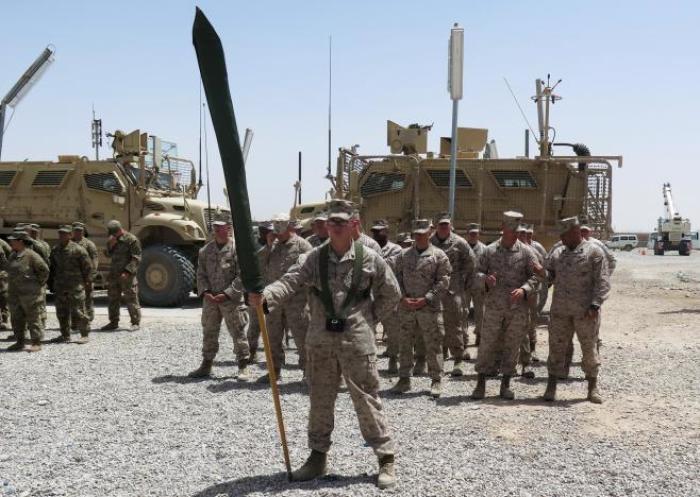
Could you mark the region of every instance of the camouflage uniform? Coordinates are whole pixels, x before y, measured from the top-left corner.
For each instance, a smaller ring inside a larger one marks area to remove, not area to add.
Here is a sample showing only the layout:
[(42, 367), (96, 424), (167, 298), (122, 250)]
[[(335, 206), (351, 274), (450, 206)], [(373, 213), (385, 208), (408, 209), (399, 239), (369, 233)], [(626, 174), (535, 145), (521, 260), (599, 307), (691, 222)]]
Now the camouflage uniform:
[(89, 332), (88, 321), (85, 310), (85, 302), (86, 288), (90, 288), (93, 275), (92, 265), (87, 252), (79, 245), (71, 240), (64, 246), (60, 242), (52, 249), (50, 257), (50, 270), (49, 287), (54, 294), (55, 300), (56, 313), (60, 327), (61, 336), (69, 340), (71, 322), (77, 325), (82, 337), (87, 337)]
[[(107, 256), (111, 258), (110, 270), (107, 277), (108, 303), (109, 322), (116, 325), (119, 321), (121, 303), (126, 304), (130, 317), (132, 325), (140, 325), (141, 311), (138, 298), (138, 285), (137, 278), (138, 268), (141, 258), (141, 246), (139, 240), (132, 234), (124, 231), (112, 248), (108, 246), (105, 252)], [(122, 273), (129, 273), (126, 278), (121, 277)]]
[[(527, 299), (528, 309), (527, 334), (521, 345), (519, 357), (519, 361), (523, 366), (527, 366), (531, 363), (533, 353), (536, 347), (537, 339), (537, 325), (539, 318), (539, 303), (542, 296), (542, 289), (548, 289), (547, 283), (538, 281), (536, 291)], [(537, 242), (533, 241), (531, 245), (527, 245), (530, 249), (540, 265), (544, 266), (546, 254), (545, 249)]]
[(592, 305), (599, 307), (607, 299), (610, 288), (608, 267), (604, 252), (594, 243), (584, 240), (579, 246), (572, 250), (563, 245), (553, 251), (547, 261), (548, 280), (555, 286), (550, 311), (548, 372), (551, 376), (562, 377), (568, 373), (566, 365), (566, 352), (574, 334), (578, 337), (583, 354), (582, 368), (587, 378), (597, 378), (600, 362), (597, 349), (598, 325), (600, 317), (592, 320), (585, 315)]
[[(533, 272), (533, 266), (537, 259), (530, 248), (518, 239), (510, 248), (503, 247), (500, 239), (487, 247), (480, 259), (479, 268), (479, 277), (483, 285), (486, 277), (490, 274), (496, 274), (496, 286), (485, 290), (485, 313), (475, 370), (480, 374), (489, 376), (498, 374), (499, 369), (504, 376), (510, 377), (515, 373), (520, 346), (527, 333), (528, 301), (536, 290), (538, 281)], [(514, 305), (510, 305), (510, 293), (519, 287), (525, 291), (525, 299)]]
[(417, 310), (408, 309), (399, 304), (399, 315), (401, 330), (399, 356), (399, 378), (409, 378), (414, 364), (413, 345), (416, 335), (422, 336), (425, 344), (426, 356), (430, 377), (435, 381), (440, 381), (443, 368), (442, 344), (444, 339), (443, 331), (438, 324), (438, 317), (441, 310), (441, 298), (449, 290), (451, 267), (447, 254), (430, 244), (426, 249), (420, 252), (414, 247), (404, 249), (400, 256), (396, 257), (395, 269), (403, 298), (425, 298), (428, 304)]
[[(484, 306), (484, 296), (483, 283), (476, 277), (472, 279), (471, 284), (468, 281), (465, 290), (465, 296), (464, 301), (467, 312), (471, 303), (474, 309), (474, 318), (475, 326), (474, 333), (476, 337), (480, 336), (483, 324)], [(479, 268), (479, 261), (487, 246), (479, 240), (473, 245), (468, 243), (475, 257), (475, 268)]]
[(32, 250), (26, 248), (21, 252), (13, 252), (8, 259), (6, 267), (8, 274), (9, 285), (8, 302), (10, 309), (12, 326), (17, 342), (22, 344), (25, 340), (25, 330), (28, 329), (32, 343), (38, 343), (42, 340), (44, 331), (44, 322), (42, 318), (42, 311), (45, 307), (45, 289), (49, 274), (49, 268), (41, 256)]
[(203, 342), (202, 355), (204, 360), (214, 360), (219, 348), (219, 336), (222, 319), (226, 322), (226, 326), (233, 341), (234, 349), (239, 365), (245, 365), (249, 358), (249, 347), (246, 335), (248, 324), (248, 315), (244, 304), (242, 285), (240, 281), (240, 271), (233, 240), (229, 239), (228, 243), (221, 248), (214, 239), (208, 243), (199, 251), (197, 271), (197, 288), (199, 297), (210, 292), (213, 296), (223, 293), (229, 298), (223, 303), (217, 304), (204, 298), (202, 312)]
[(321, 239), (317, 234), (313, 234), (306, 238), (307, 242), (314, 248), (318, 247), (325, 243), (328, 239), (329, 238)]
[[(400, 333), (400, 327), (395, 315), (389, 313), (385, 319), (381, 321), (385, 336), (387, 347), (386, 353), (388, 357), (398, 358), (399, 353)], [(384, 259), (392, 271), (394, 271), (396, 258), (401, 254), (402, 248), (397, 244), (387, 241), (385, 245), (381, 248), (381, 254)]]
[[(286, 327), (290, 330), (295, 341), (299, 357), (299, 367), (304, 371), (305, 363), (305, 346), (309, 317), (307, 306), (307, 292), (299, 292), (282, 305), (277, 308), (266, 317), (274, 368), (279, 370), (286, 360), (283, 345)], [(269, 250), (263, 248), (261, 252), (263, 272), (266, 284), (273, 282), (281, 278), (292, 266), (296, 264), (300, 256), (312, 250), (310, 244), (303, 238), (294, 234), (285, 242), (281, 242), (278, 238)]]
[[(8, 305), (8, 276), (6, 270), (0, 270), (0, 330), (12, 329), (9, 326), (9, 317), (10, 317)], [(0, 239), (0, 251), (5, 262), (6, 262), (12, 251), (10, 245), (2, 239)]]
[(466, 345), (465, 341), (467, 325), (463, 302), (465, 287), (470, 287), (473, 282), (476, 261), (476, 257), (464, 238), (452, 232), (449, 237), (441, 241), (435, 232), (430, 240), (433, 245), (443, 251), (448, 257), (452, 271), (448, 290), (442, 294), (442, 314), (445, 332), (444, 345), (448, 347), (453, 358), (460, 362), (464, 355)]
[[(92, 272), (92, 280), (94, 280), (97, 274), (99, 263), (99, 258), (96, 245), (92, 241), (85, 237), (80, 240), (75, 242), (85, 250), (89, 256)], [(88, 288), (85, 293), (85, 312), (89, 322), (94, 321), (94, 305), (92, 288)]]
[(380, 245), (372, 238), (363, 233), (362, 232), (357, 240), (365, 246), (373, 250), (378, 254), (382, 255), (382, 249)]
[[(373, 325), (375, 312), (379, 319), (392, 312), (399, 300), (400, 293), (396, 279), (381, 256), (371, 250), (363, 250), (362, 274), (358, 295), (367, 295), (371, 289), (373, 301), (368, 297), (356, 299), (349, 312), (343, 333), (326, 331), (326, 313), (320, 297), (320, 248), (315, 248), (304, 260), (275, 282), (265, 287), (264, 294), (270, 308), (277, 307), (297, 293), (306, 294), (304, 287), (312, 286), (309, 300), (311, 315), (306, 343), (308, 360), (307, 371), (309, 383), (310, 406), (308, 427), (309, 447), (313, 450), (325, 453), (329, 450), (334, 423), (335, 402), (338, 394), (341, 373), (345, 380), (359, 421), (361, 432), (366, 442), (379, 456), (393, 455), (394, 447), (379, 395), (379, 381)], [(328, 282), (335, 308), (339, 309), (349, 290), (356, 251), (354, 245), (339, 258), (333, 250), (329, 250), (328, 271)]]
[[(35, 252), (40, 255), (44, 262), (50, 267), (50, 256), (51, 248), (48, 243), (40, 239), (36, 238), (32, 238), (32, 245), (31, 249)], [(47, 321), (46, 299), (44, 298), (41, 305), (41, 318), (43, 323), (41, 328), (45, 329), (46, 319)], [(44, 295), (46, 292), (46, 287), (44, 290)]]

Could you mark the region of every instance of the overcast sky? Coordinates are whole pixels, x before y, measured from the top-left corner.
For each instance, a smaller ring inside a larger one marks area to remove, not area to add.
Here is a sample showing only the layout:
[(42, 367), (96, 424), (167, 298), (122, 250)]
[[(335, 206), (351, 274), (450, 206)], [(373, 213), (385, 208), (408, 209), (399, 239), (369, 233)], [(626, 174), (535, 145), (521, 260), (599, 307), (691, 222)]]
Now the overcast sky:
[[(497, 142), (501, 158), (522, 154), (524, 124), (502, 79), (507, 77), (532, 123), (536, 123), (535, 107), (530, 101), (536, 77), (563, 78), (558, 92), (564, 99), (553, 108), (552, 121), (560, 141), (586, 143), (594, 155), (624, 155), (624, 167), (614, 172), (613, 226), (618, 230), (650, 230), (663, 212), (661, 184), (670, 181), (679, 211), (700, 226), (700, 196), (695, 185), (700, 179), (698, 144), (700, 105), (700, 2), (582, 1), (547, 3), (523, 1), (478, 2), (370, 1), (337, 2), (328, 0), (311, 2), (223, 1), (198, 3), (215, 26), (224, 44), (239, 128), (256, 131), (247, 168), (253, 216), (260, 219), (290, 209), (299, 149), (304, 153), (303, 201), (321, 199), (330, 186), (324, 179), (327, 149), (328, 36), (333, 35), (333, 149), (360, 143), (362, 153), (387, 153), (385, 121), (435, 123), (428, 148), (439, 150), (439, 137), (450, 135), (451, 105), (446, 89), (446, 47), (451, 25), (458, 21), (465, 29), (465, 88), (460, 110), (459, 126), (485, 127)], [(140, 129), (178, 143), (180, 155), (197, 161), (199, 92), (199, 74), (190, 35), (195, 3), (189, 1), (47, 2), (3, 2), (0, 35), (0, 94), (4, 94), (47, 44), (56, 46), (56, 61), (18, 107), (5, 136), (2, 160), (51, 159), (60, 154), (90, 155), (90, 115), (93, 103), (106, 131)], [(223, 202), (223, 178), (213, 133), (210, 129), (209, 160), (214, 201)]]

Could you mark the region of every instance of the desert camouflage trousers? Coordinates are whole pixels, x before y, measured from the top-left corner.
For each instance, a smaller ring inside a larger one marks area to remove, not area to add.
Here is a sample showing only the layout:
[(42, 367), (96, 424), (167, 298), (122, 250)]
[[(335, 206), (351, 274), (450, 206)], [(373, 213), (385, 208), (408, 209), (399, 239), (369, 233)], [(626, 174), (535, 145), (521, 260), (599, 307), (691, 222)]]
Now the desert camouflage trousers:
[(118, 323), (120, 318), (120, 309), (122, 304), (125, 304), (128, 310), (132, 324), (140, 324), (141, 318), (141, 310), (138, 297), (138, 287), (137, 278), (133, 275), (125, 279), (117, 275), (110, 274), (107, 279), (108, 309), (109, 321), (112, 323)]
[(524, 367), (531, 363), (532, 356), (537, 342), (537, 332), (536, 330), (539, 317), (538, 306), (539, 308), (539, 292), (537, 293), (533, 292), (528, 299), (527, 304), (528, 309), (527, 326), (527, 333), (522, 342), (520, 348), (519, 357), (519, 361)]
[(4, 327), (8, 325), (10, 316), (8, 302), (8, 283), (6, 277), (0, 277), (0, 324)]
[(453, 358), (463, 358), (465, 347), (468, 343), (468, 338), (465, 332), (467, 326), (467, 322), (463, 299), (463, 294), (447, 292), (443, 296), (441, 300), (443, 309), (441, 324), (444, 330), (444, 336), (443, 345), (447, 347)]
[[(399, 378), (410, 378), (414, 364), (414, 349), (421, 339), (424, 345), (424, 357), (427, 363), (430, 377), (434, 380), (440, 380), (443, 372), (443, 359), (442, 346), (444, 339), (444, 333), (438, 322), (439, 312), (426, 306), (418, 310), (408, 310), (399, 306), (400, 330), (399, 361)], [(421, 359), (420, 351), (416, 350), (415, 358)]]
[(341, 375), (345, 380), (358, 420), (361, 433), (365, 441), (379, 457), (394, 454), (394, 446), (382, 404), (378, 394), (379, 390), (379, 377), (376, 354), (360, 354), (346, 344), (341, 345), (342, 334), (339, 334), (335, 343), (307, 347), (307, 374), (309, 382), (309, 395), (310, 403), (308, 429), (308, 441), (310, 449), (326, 453), (331, 445), (331, 437), (334, 427), (335, 404), (339, 388)]
[(246, 361), (250, 357), (249, 346), (246, 335), (248, 328), (249, 320), (247, 311), (237, 303), (228, 300), (220, 305), (209, 301), (205, 298), (203, 302), (201, 321), (203, 332), (203, 340), (202, 355), (204, 360), (213, 360), (216, 356), (219, 349), (219, 339), (222, 320), (224, 321), (233, 342), (234, 352), (239, 362)]
[[(476, 337), (480, 336), (483, 327), (484, 311), (484, 295), (483, 291), (471, 288), (465, 290), (464, 304), (467, 314), (471, 304), (474, 309), (474, 318), (475, 326), (474, 333)], [(468, 339), (465, 339), (465, 346), (468, 345)], [(467, 328), (465, 326), (465, 337)]]
[(309, 312), (306, 302), (306, 295), (303, 299), (293, 298), (286, 303), (270, 312), (266, 317), (267, 328), (269, 336), (271, 352), (274, 367), (278, 369), (285, 363), (285, 353), (284, 349), (285, 329), (290, 331), (294, 339), (298, 353), (300, 369), (305, 370), (305, 360), (306, 356), (305, 349), (306, 335), (309, 324)]
[(528, 308), (524, 302), (513, 309), (497, 309), (487, 308), (485, 312), (475, 368), (478, 374), (495, 375), (500, 371), (505, 376), (511, 376), (515, 374), (520, 349), (523, 339), (527, 336)]
[(45, 295), (42, 290), (41, 294), (35, 295), (10, 295), (8, 299), (8, 305), (10, 310), (11, 322), (15, 338), (19, 342), (24, 342), (26, 339), (26, 330), (29, 330), (29, 336), (32, 341), (39, 341), (43, 339), (44, 333), (44, 322), (42, 318), (42, 310), (45, 309)]
[(389, 357), (398, 358), (400, 343), (400, 326), (399, 321), (397, 318), (397, 308), (381, 322), (382, 325), (386, 343), (386, 352)]
[(68, 337), (70, 336), (71, 323), (79, 330), (82, 336), (88, 336), (88, 320), (85, 311), (85, 292), (81, 289), (59, 289), (54, 294), (54, 298), (56, 313), (60, 328), (61, 335)]
[(582, 355), (581, 365), (586, 377), (598, 377), (600, 362), (597, 346), (598, 334), (600, 319), (600, 314), (594, 319), (578, 316), (554, 313), (550, 315), (549, 334), (549, 355), (547, 363), (549, 375), (564, 377), (568, 374), (567, 353), (574, 335), (578, 338), (581, 347)]

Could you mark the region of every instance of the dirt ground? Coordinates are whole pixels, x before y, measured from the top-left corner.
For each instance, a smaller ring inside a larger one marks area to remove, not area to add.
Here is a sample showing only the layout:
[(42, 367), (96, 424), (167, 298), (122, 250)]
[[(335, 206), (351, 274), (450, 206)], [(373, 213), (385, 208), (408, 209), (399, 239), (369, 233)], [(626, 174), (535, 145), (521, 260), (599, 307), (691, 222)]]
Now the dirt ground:
[[(643, 255), (640, 251), (620, 253), (611, 296), (603, 308), (601, 390), (606, 402), (598, 407), (585, 401), (586, 386), (579, 368), (560, 386), (556, 403), (541, 401), (546, 382), (546, 327), (540, 327), (535, 380), (514, 380), (515, 402), (498, 400), (498, 381), (489, 381), (485, 401), (473, 401), (469, 398), (475, 379), (471, 365), (465, 378), (446, 379), (443, 397), (436, 402), (427, 397), (429, 378), (416, 378), (413, 391), (397, 399), (387, 392), (396, 379), (381, 376), (381, 394), (398, 446), (398, 489), (383, 494), (375, 488), (376, 460), (362, 441), (348, 394), (339, 395), (330, 461), (331, 475), (316, 482), (288, 484), (284, 476), (269, 390), (254, 383), (236, 381), (230, 338), (223, 333), (213, 379), (191, 381), (185, 375), (198, 364), (201, 344), (200, 311), (194, 298), (186, 309), (145, 309), (143, 332), (93, 333), (90, 345), (47, 345), (40, 354), (0, 353), (0, 495), (43, 496), (108, 496), (371, 495), (470, 495), (557, 496), (700, 495), (700, 426), (700, 253), (688, 257)], [(290, 350), (281, 388), (293, 466), (305, 460), (308, 401), (294, 350)], [(95, 328), (106, 322), (105, 298), (99, 298)], [(47, 339), (57, 334), (55, 317), (50, 315)], [(254, 368), (254, 376), (263, 375), (262, 364)], [(0, 340), (0, 350), (12, 343)]]

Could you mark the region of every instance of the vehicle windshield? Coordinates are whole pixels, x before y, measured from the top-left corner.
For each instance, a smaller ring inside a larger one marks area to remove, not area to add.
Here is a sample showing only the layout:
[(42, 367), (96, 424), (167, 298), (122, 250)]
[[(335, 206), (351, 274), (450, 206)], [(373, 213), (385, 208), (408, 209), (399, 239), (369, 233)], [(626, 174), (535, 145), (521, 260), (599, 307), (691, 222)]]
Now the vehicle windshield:
[[(143, 170), (145, 177), (144, 183), (151, 189), (162, 191), (182, 191), (183, 187), (186, 191), (193, 184), (194, 178), (194, 171), (193, 164), (189, 161), (181, 159), (171, 158), (165, 158), (160, 169), (155, 169), (147, 167)], [(138, 166), (132, 164), (127, 167), (127, 171), (132, 181), (138, 185), (141, 179), (142, 170)]]

